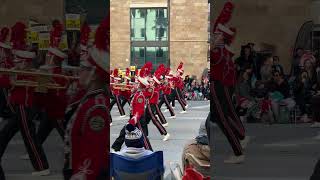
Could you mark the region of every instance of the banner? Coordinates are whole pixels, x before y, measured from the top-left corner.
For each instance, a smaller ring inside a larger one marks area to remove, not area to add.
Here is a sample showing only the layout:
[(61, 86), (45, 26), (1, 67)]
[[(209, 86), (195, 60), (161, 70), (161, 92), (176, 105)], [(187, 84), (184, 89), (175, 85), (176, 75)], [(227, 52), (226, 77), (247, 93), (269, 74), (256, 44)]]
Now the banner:
[(39, 33), (39, 50), (48, 50), (50, 43), (50, 33), (46, 32), (41, 32), (43, 33)]
[(130, 66), (130, 71), (135, 71), (136, 70), (136, 66)]
[(66, 30), (71, 30), (80, 31), (81, 27), (81, 18), (80, 14), (66, 14)]
[(68, 46), (67, 35), (68, 34), (64, 33), (61, 38), (61, 41), (59, 45), (59, 49), (63, 51), (64, 51), (68, 50)]
[(48, 32), (49, 30), (48, 26), (47, 25), (39, 24), (30, 24), (28, 34), (28, 42), (32, 44), (35, 43), (39, 43), (39, 33), (42, 32)]

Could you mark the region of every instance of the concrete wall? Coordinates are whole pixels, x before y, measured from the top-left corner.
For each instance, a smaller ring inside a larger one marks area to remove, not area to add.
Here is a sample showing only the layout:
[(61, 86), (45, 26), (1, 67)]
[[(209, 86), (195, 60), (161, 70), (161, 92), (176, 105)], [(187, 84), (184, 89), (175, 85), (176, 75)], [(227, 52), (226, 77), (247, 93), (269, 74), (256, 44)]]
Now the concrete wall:
[[(295, 39), (302, 24), (311, 19), (310, 8), (311, 0), (267, 0), (269, 1), (261, 0), (234, 0), (235, 6), (235, 11), (232, 20), (229, 25), (237, 28), (237, 36), (233, 48), (240, 52), (240, 48), (242, 44), (246, 44), (248, 42), (253, 42), (258, 46), (263, 43), (272, 45), (276, 48), (274, 54), (279, 56), (282, 63), (287, 71), (289, 70), (291, 58), (290, 54), (294, 45)], [(219, 1), (215, 1), (216, 16), (219, 14), (223, 5), (226, 1), (223, 0)]]
[(0, 26), (9, 26), (13, 25), (16, 21), (23, 21), (27, 22), (30, 17), (37, 20), (41, 23), (48, 23), (54, 19), (58, 19), (62, 20), (63, 16), (64, 8), (64, 0), (30, 0), (26, 1), (18, 0), (0, 0)]
[[(199, 77), (207, 66), (207, 40), (208, 36), (207, 29), (208, 11), (207, 4), (207, 0), (171, 0), (170, 7), (170, 59), (172, 68), (176, 68), (182, 59), (185, 64), (185, 70), (186, 74), (195, 75)], [(146, 5), (149, 3), (167, 3), (167, 0), (160, 0), (156, 1), (152, 0), (111, 0), (110, 4), (111, 10), (111, 67), (113, 68), (117, 67), (124, 68), (129, 66), (131, 63), (124, 60), (130, 59), (130, 4), (142, 4)]]

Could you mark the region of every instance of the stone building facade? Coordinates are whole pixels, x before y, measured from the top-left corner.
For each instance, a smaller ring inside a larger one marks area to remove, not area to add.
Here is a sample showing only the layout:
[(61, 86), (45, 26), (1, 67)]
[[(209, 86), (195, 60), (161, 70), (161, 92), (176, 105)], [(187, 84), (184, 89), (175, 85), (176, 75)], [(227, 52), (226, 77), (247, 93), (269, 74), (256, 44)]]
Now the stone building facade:
[[(274, 55), (278, 55), (287, 72), (290, 70), (291, 60), (291, 56), (294, 44), (300, 28), (306, 21), (312, 20), (310, 9), (312, 1), (310, 0), (287, 0), (283, 1), (275, 0), (258, 0), (254, 1), (250, 0), (234, 0), (235, 10), (230, 26), (233, 26), (237, 28), (237, 35), (233, 47), (239, 56), (241, 45), (251, 42), (255, 43), (258, 50), (263, 48), (264, 45), (268, 45), (274, 47)], [(215, 1), (215, 15), (217, 16), (220, 12), (224, 3), (227, 1), (221, 0), (219, 1)]]
[(171, 68), (176, 68), (181, 60), (185, 65), (185, 74), (193, 75), (200, 77), (203, 71), (207, 66), (208, 34), (208, 0), (148, 0), (110, 0), (111, 26), (111, 67), (114, 68), (118, 67), (120, 68), (124, 68), (132, 65), (131, 54), (130, 21), (130, 8), (137, 7), (145, 8), (154, 7), (162, 7), (169, 8), (169, 56)]
[(33, 19), (45, 24), (49, 24), (53, 19), (58, 19), (62, 20), (64, 13), (64, 6), (65, 0), (30, 0), (26, 1), (16, 0), (0, 0), (0, 27), (5, 26), (12, 26), (15, 22), (20, 21), (28, 22), (29, 19)]

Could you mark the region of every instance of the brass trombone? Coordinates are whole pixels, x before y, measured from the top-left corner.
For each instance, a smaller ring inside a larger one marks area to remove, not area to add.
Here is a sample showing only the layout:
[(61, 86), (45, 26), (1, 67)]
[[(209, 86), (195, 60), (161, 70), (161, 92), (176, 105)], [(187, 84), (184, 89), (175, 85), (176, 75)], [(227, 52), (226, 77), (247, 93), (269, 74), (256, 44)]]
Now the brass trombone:
[(128, 91), (134, 88), (132, 87), (134, 86), (125, 84), (120, 84), (110, 83), (110, 85), (111, 85), (113, 89), (124, 91), (127, 91), (128, 89)]
[[(74, 81), (79, 79), (79, 77), (61, 75), (59, 74), (51, 74), (40, 72), (23, 71), (17, 70), (6, 69), (0, 68), (0, 74), (3, 74), (15, 77), (15, 78), (12, 82), (12, 86), (26, 87), (30, 87), (35, 88), (35, 92), (46, 93), (47, 93), (49, 89), (58, 90), (63, 90), (68, 88), (69, 83), (68, 83), (64, 86), (52, 82), (52, 78), (60, 78), (65, 79), (69, 82)], [(24, 75), (36, 77), (34, 81), (18, 80), (16, 79), (17, 75)]]

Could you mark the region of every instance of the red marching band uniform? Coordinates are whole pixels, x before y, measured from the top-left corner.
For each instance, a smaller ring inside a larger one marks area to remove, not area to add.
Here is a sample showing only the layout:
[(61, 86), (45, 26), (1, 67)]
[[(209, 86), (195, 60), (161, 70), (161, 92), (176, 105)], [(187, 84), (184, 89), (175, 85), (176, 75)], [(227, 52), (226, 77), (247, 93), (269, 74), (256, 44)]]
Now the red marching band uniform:
[(227, 2), (217, 19), (214, 26), (214, 34), (216, 35), (214, 41), (210, 54), (211, 64), (210, 71), (210, 92), (212, 97), (210, 114), (214, 117), (219, 127), (227, 138), (233, 150), (235, 156), (231, 156), (230, 159), (225, 160), (225, 163), (240, 163), (244, 161), (243, 149), (241, 141), (245, 141), (245, 131), (244, 127), (235, 111), (235, 109), (231, 99), (236, 81), (236, 70), (232, 58), (234, 54), (229, 47), (233, 40), (236, 32), (235, 28), (230, 28), (225, 25), (230, 21), (234, 7), (234, 6), (231, 2)]
[[(44, 153), (43, 149), (36, 136), (35, 128), (31, 118), (32, 114), (31, 108), (33, 107), (35, 99), (34, 98), (34, 87), (15, 86), (15, 80), (11, 80), (8, 75), (0, 75), (2, 76), (0, 84), (1, 88), (5, 88), (10, 89), (8, 97), (8, 101), (14, 108), (14, 112), (13, 116), (3, 128), (0, 132), (0, 153), (1, 151), (0, 157), (2, 158), (4, 152), (8, 144), (15, 134), (20, 130), (21, 133), (32, 164), (34, 168), (37, 172), (46, 171), (48, 168), (48, 163)], [(11, 29), (11, 39), (14, 58), (13, 62), (17, 70), (31, 71), (31, 66), (33, 58), (35, 58), (35, 53), (27, 51), (27, 46), (25, 41), (26, 33), (26, 27), (22, 22), (17, 22)], [(21, 81), (26, 81), (26, 82), (35, 80), (33, 76), (27, 75), (18, 74), (15, 79)], [(4, 174), (0, 166), (0, 178), (5, 180)]]
[[(65, 176), (72, 175), (71, 180), (76, 179), (96, 180), (102, 176), (106, 179), (108, 178), (109, 162), (109, 122), (109, 97), (106, 90), (102, 88), (88, 90), (83, 98), (82, 97), (76, 111), (68, 122), (65, 139)], [(91, 69), (90, 73), (100, 77), (101, 80), (105, 80), (103, 84), (107, 85), (109, 75), (109, 34), (110, 20), (108, 16), (100, 25), (97, 29), (95, 37), (95, 45), (90, 49), (88, 57), (85, 61), (82, 62), (82, 66), (86, 69), (90, 68)]]

